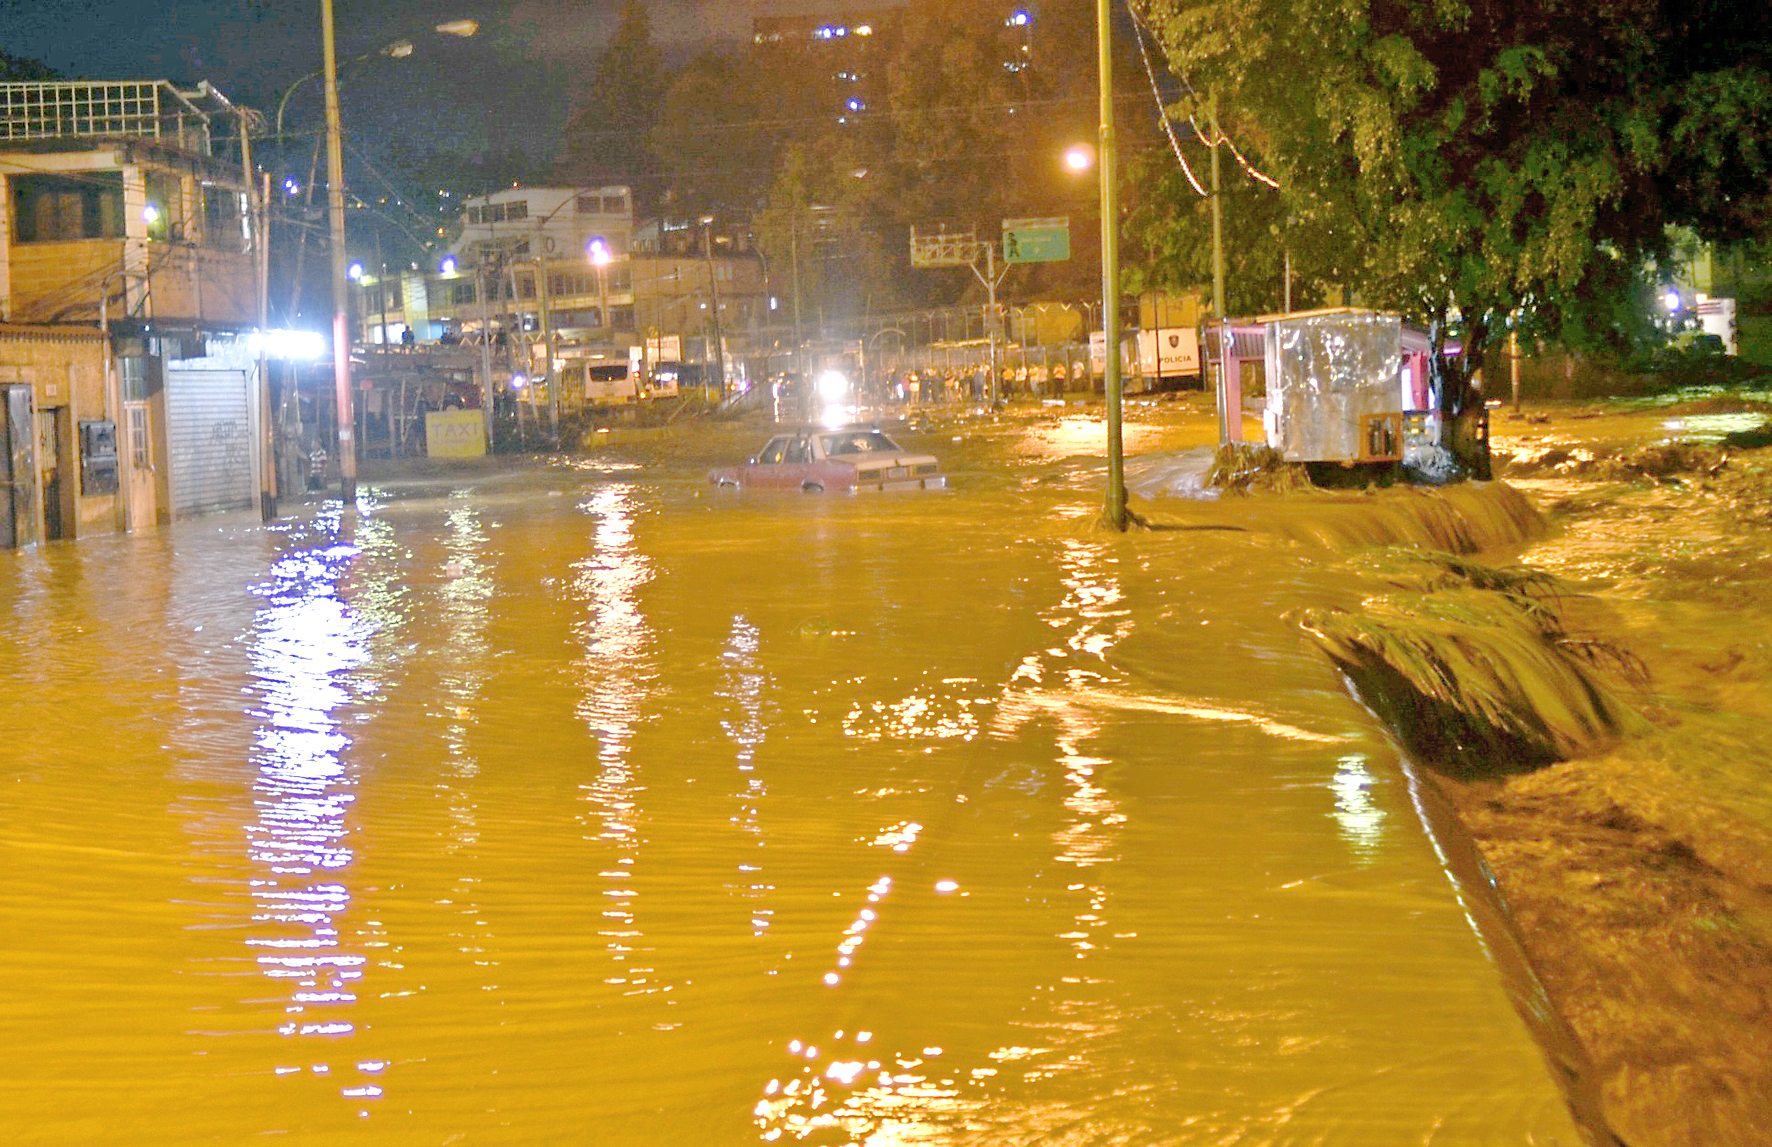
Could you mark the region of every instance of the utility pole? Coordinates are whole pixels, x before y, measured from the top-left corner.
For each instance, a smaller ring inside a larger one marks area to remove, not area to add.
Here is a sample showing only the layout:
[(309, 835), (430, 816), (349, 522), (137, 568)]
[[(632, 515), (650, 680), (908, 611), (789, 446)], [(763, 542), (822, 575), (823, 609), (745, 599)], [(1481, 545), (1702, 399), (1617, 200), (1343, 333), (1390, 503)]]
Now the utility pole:
[(1119, 320), (1116, 163), (1112, 76), (1111, 33), (1111, 0), (1097, 0), (1099, 123), (1098, 159), (1101, 214), (1103, 317), (1105, 348), (1104, 390), (1106, 395), (1109, 469), (1107, 499), (1102, 522), (1111, 528), (1125, 532), (1129, 523), (1124, 470), (1122, 414), (1123, 400), (1119, 350), (1120, 326)]
[(1222, 202), (1220, 161), (1221, 139), (1217, 113), (1217, 96), (1215, 87), (1209, 94), (1209, 122), (1212, 134), (1210, 169), (1212, 238), (1213, 303), (1214, 319), (1218, 327), (1218, 351), (1215, 372), (1215, 391), (1220, 444), (1231, 441), (1231, 428), (1227, 419), (1228, 383), (1226, 372), (1228, 331), (1225, 319), (1225, 272), (1222, 236)]
[(258, 418), (254, 431), (257, 442), (261, 520), (268, 523), (277, 517), (277, 483), (268, 372), (268, 349), (266, 345), (268, 330), (269, 216), (270, 174), (268, 170), (260, 179), (253, 161), (248, 117), (242, 112), (239, 118), (242, 166), (247, 190), (256, 297), (259, 350), (257, 369)]
[[(544, 376), (548, 383), (550, 426), (556, 450), (560, 445), (561, 381), (555, 374), (554, 338), (551, 320), (551, 300), (545, 256), (536, 255), (536, 267), (541, 343), (544, 356)], [(538, 229), (537, 249), (541, 248)]]
[[(1510, 375), (1512, 410), (1517, 416), (1521, 410), (1521, 399), (1520, 392), (1521, 374), (1518, 329), (1516, 324), (1509, 330), (1508, 352)], [(1515, 323), (1517, 324), (1518, 318), (1516, 314)]]
[(793, 303), (794, 359), (797, 374), (804, 378), (804, 363), (801, 357), (803, 342), (801, 300), (801, 279), (799, 253), (798, 210), (797, 204), (792, 209), (790, 221), (790, 245), (792, 269)]
[(715, 352), (720, 386), (723, 393), (725, 386), (725, 364), (722, 331), (719, 314), (720, 306), (715, 265), (712, 256), (713, 245), (712, 226), (715, 219), (712, 215), (701, 217), (705, 228), (705, 252), (709, 279)]
[(346, 248), (342, 132), (339, 99), (333, 5), (332, 0), (321, 0), (324, 59), (325, 106), (333, 311), (334, 378), (337, 415), (341, 498), (347, 511), (356, 505), (357, 466), (350, 356), (351, 348)]
[(483, 249), (480, 253), (475, 275), (475, 293), (479, 304), (483, 419), (487, 454), (493, 453), (494, 443), (494, 392), (491, 356), (491, 331), (487, 292), (488, 266), (487, 249)]

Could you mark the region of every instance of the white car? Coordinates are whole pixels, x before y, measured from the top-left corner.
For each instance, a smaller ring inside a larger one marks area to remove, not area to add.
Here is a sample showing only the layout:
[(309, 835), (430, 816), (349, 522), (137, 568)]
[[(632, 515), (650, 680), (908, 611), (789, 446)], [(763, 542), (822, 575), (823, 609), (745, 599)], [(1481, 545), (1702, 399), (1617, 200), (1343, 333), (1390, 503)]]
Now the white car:
[(908, 451), (882, 431), (871, 427), (851, 427), (832, 430), (808, 429), (771, 438), (757, 454), (739, 466), (720, 468), (710, 473), (710, 483), (722, 488), (794, 489), (809, 493), (944, 489), (948, 481), (935, 456)]

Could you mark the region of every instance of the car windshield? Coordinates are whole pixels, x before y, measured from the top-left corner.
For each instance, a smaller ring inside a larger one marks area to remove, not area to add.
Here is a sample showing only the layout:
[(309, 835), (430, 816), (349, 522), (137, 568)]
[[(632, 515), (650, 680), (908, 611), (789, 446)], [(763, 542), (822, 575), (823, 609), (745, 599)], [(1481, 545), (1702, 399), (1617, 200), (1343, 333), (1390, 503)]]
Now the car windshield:
[(875, 430), (845, 431), (826, 434), (820, 437), (825, 456), (836, 456), (892, 452), (900, 452), (901, 448), (882, 432)]

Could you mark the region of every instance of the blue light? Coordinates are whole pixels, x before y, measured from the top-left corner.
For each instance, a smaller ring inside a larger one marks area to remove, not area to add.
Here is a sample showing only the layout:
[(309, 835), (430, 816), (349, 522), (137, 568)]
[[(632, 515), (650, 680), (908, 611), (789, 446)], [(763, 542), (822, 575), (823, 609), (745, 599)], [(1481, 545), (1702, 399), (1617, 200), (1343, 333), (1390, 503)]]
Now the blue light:
[(1030, 15), (1025, 9), (1018, 9), (1013, 12), (1008, 21), (1009, 25), (1018, 27), (1027, 26), (1031, 21)]
[(441, 262), (439, 268), (441, 274), (448, 275), (452, 275), (456, 273), (457, 267), (456, 259), (452, 256), (446, 256)]

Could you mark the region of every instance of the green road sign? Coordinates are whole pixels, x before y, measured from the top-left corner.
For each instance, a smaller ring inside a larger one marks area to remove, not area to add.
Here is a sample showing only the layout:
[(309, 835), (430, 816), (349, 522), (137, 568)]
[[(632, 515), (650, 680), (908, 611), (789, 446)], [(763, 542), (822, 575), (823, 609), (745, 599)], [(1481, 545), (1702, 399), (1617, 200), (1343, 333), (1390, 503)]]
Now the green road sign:
[(1002, 224), (1004, 260), (1008, 263), (1025, 263), (1063, 261), (1070, 259), (1069, 228), (1068, 217), (1005, 219)]

